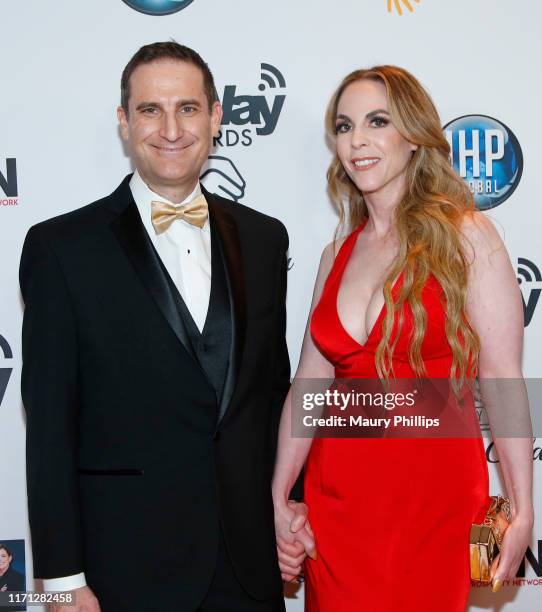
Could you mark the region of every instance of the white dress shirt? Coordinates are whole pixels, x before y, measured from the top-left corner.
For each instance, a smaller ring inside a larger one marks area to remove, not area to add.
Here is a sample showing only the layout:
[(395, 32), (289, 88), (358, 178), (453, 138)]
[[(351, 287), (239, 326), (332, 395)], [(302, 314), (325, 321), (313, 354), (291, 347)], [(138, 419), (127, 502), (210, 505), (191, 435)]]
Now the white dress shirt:
[[(174, 204), (150, 190), (136, 170), (130, 182), (130, 187), (144, 226), (168, 272), (180, 293), (199, 330), (203, 330), (209, 304), (211, 285), (211, 241), (209, 219), (201, 229), (183, 220), (175, 220), (164, 233), (157, 235), (151, 222), (151, 204), (153, 200)], [(202, 193), (199, 182), (192, 193), (180, 204), (175, 206), (181, 207)]]
[[(203, 330), (209, 304), (211, 285), (211, 241), (209, 219), (201, 229), (183, 220), (175, 220), (166, 231), (159, 235), (155, 233), (151, 218), (151, 201), (161, 201), (181, 207), (191, 201), (201, 193), (199, 182), (192, 193), (181, 203), (177, 205), (153, 192), (146, 184), (136, 170), (130, 182), (130, 188), (144, 226), (156, 250), (182, 297), (200, 332)], [(43, 580), (44, 591), (66, 591), (86, 586), (86, 581), (84, 573), (70, 576)]]

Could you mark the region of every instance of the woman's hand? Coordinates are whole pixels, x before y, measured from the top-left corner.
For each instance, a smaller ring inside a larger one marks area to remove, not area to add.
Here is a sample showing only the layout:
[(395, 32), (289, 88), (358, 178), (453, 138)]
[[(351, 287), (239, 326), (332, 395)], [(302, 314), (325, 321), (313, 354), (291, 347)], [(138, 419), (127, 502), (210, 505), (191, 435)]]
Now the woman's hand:
[(275, 503), (275, 525), (279, 566), (283, 580), (289, 582), (295, 581), (302, 570), (302, 564), (306, 556), (316, 559), (316, 553), (314, 536), (308, 520), (308, 508), (305, 503), (289, 501), (285, 503)]
[(519, 567), (524, 557), (527, 547), (531, 541), (533, 525), (533, 517), (525, 518), (518, 516), (511, 521), (505, 533), (500, 551), (491, 568), (491, 574), (493, 587), (493, 591), (496, 592), (501, 588), (504, 580), (510, 580), (515, 578)]

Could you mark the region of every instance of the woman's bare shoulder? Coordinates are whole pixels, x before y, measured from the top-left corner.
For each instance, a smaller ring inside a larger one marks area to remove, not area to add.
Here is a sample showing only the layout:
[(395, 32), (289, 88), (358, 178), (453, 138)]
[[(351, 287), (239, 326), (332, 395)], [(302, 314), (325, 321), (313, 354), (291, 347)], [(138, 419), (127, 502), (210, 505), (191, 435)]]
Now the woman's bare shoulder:
[(470, 211), (464, 214), (461, 223), (461, 233), (466, 249), (469, 260), (480, 258), (487, 258), (492, 254), (505, 248), (503, 241), (497, 229), (491, 219), (483, 213), (479, 211)]

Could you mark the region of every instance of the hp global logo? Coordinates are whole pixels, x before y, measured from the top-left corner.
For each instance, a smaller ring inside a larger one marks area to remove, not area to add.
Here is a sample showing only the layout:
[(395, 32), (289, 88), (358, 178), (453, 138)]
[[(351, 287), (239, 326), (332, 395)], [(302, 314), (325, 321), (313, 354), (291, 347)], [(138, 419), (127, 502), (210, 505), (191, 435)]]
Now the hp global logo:
[(193, 0), (123, 0), (127, 5), (139, 12), (149, 15), (159, 16), (173, 14), (187, 7)]
[(17, 175), (16, 158), (7, 158), (5, 161), (5, 171), (0, 163), (0, 206), (14, 206), (18, 205), (18, 190)]
[(542, 275), (539, 269), (534, 262), (524, 258), (518, 258), (517, 279), (521, 289), (524, 312), (524, 326), (526, 327), (530, 324), (542, 291)]
[[(8, 368), (0, 367), (0, 406), (7, 388), (12, 371), (12, 368)], [(0, 359), (2, 358), (2, 354), (4, 359), (13, 359), (13, 354), (10, 345), (4, 337), (0, 335)]]
[(254, 137), (270, 135), (275, 131), (286, 97), (282, 92), (286, 87), (286, 82), (281, 72), (275, 67), (267, 63), (261, 63), (260, 82), (257, 89), (263, 93), (255, 95), (239, 94), (236, 85), (225, 85), (222, 101), (223, 113), (222, 125), (226, 127), (221, 130), (218, 136), (214, 141), (214, 146), (230, 147), (238, 145), (249, 146), (253, 143)]
[(455, 119), (444, 127), (446, 136), (451, 148), (451, 155), (454, 168), (468, 184), (474, 196), (477, 208), (481, 210), (487, 210), (500, 205), (510, 197), (519, 183), (523, 169), (523, 156), (519, 142), (511, 130), (499, 120), (483, 115), (469, 115)]

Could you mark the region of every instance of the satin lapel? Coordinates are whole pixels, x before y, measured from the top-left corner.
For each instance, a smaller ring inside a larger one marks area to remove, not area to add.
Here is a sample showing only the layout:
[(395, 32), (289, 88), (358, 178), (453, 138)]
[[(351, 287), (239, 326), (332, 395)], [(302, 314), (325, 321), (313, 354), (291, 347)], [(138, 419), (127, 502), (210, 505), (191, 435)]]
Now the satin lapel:
[(235, 389), (244, 348), (246, 328), (246, 297), (242, 255), (238, 229), (235, 219), (213, 195), (204, 190), (204, 194), (208, 203), (210, 216), (218, 231), (221, 247), (226, 269), (232, 316), (232, 346), (230, 354), (230, 361), (219, 413), (219, 423), (225, 414)]
[(150, 294), (177, 337), (188, 353), (195, 359), (190, 341), (182, 320), (179, 314), (166, 277), (158, 256), (147, 234), (139, 215), (136, 204), (132, 201), (111, 224), (112, 230), (123, 248), (128, 258), (142, 282)]

